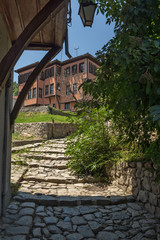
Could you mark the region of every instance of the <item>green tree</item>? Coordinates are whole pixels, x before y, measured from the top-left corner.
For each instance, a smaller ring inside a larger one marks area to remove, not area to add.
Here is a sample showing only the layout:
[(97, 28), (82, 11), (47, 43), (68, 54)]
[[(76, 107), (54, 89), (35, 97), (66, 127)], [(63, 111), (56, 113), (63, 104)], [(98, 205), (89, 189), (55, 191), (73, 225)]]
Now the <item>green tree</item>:
[[(108, 42), (97, 54), (98, 59), (102, 62), (101, 66), (97, 74), (97, 80), (94, 82), (89, 81), (84, 85), (85, 91), (91, 93), (95, 99), (102, 98), (108, 107), (112, 112), (112, 118), (115, 123), (120, 134), (127, 137), (129, 142), (137, 142), (139, 147), (141, 147), (144, 151), (149, 148), (152, 141), (152, 132), (157, 131), (159, 139), (159, 127), (157, 122), (160, 110), (150, 108), (155, 105), (160, 105), (160, 29), (159, 25), (160, 19), (160, 0), (112, 0), (110, 1), (98, 0), (98, 10), (105, 14), (107, 25), (114, 21), (115, 25), (114, 31), (116, 36)], [(150, 115), (149, 108), (152, 113)], [(152, 121), (154, 116), (154, 122)]]
[(17, 82), (13, 82), (13, 96), (18, 96), (19, 91), (18, 87), (18, 83)]

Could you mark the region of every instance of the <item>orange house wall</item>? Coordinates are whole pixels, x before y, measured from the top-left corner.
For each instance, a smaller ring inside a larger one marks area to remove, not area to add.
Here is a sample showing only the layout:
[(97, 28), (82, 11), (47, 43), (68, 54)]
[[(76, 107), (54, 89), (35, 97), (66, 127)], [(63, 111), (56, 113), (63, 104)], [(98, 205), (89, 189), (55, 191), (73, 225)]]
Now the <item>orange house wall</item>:
[[(61, 74), (59, 77), (57, 74), (57, 79), (55, 79), (56, 67), (56, 65), (54, 65), (54, 76), (46, 79), (44, 81), (40, 80), (39, 76), (38, 78), (32, 86), (31, 89), (31, 98), (33, 93), (33, 88), (36, 88), (37, 90), (36, 98), (27, 99), (24, 102), (24, 106), (35, 105), (49, 105), (54, 106), (52, 105), (56, 103), (56, 107), (62, 110), (65, 110), (65, 103), (70, 103), (70, 110), (74, 111), (74, 106), (76, 102), (72, 94), (70, 92), (70, 95), (66, 95), (66, 85), (70, 85), (71, 89), (72, 92), (73, 90), (73, 84), (77, 82), (78, 88), (87, 77), (90, 79), (94, 79), (95, 77), (93, 74), (89, 73), (89, 62), (90, 62), (95, 65), (96, 65), (97, 69), (99, 67), (96, 63), (90, 60), (91, 59), (84, 58), (84, 59), (67, 64), (61, 66)], [(81, 88), (75, 95), (76, 99), (79, 100), (83, 98), (83, 93)], [(60, 91), (56, 91), (57, 96), (55, 102), (55, 81), (60, 84)], [(85, 66), (84, 72), (83, 73), (79, 73), (79, 64), (84, 62)], [(70, 75), (69, 77), (65, 77), (64, 72), (67, 67), (70, 67)], [(74, 65), (77, 64), (77, 74), (73, 75), (72, 74), (72, 66)], [(38, 88), (42, 88), (42, 99), (37, 96), (38, 92), (37, 85), (38, 83)], [(50, 95), (50, 84), (54, 83), (54, 94)], [(45, 85), (49, 85), (49, 94), (45, 95)], [(26, 71), (20, 73), (20, 74), (24, 74), (34, 70), (33, 69), (33, 68)], [(24, 85), (24, 83), (20, 84), (19, 85), (19, 90), (20, 92)], [(87, 70), (87, 62), (88, 64), (88, 73)], [(45, 70), (50, 68), (50, 67), (45, 69)], [(28, 98), (28, 94), (27, 97)]]

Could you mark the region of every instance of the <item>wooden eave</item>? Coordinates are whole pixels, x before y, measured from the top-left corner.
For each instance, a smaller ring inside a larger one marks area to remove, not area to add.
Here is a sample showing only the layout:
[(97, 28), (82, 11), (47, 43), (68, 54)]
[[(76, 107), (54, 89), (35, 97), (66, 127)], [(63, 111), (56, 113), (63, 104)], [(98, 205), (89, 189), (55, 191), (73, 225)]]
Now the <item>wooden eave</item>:
[[(46, 68), (50, 67), (56, 64), (60, 66), (62, 66), (75, 62), (80, 60), (84, 60), (86, 58), (92, 61), (98, 65), (100, 66), (101, 64), (95, 57), (88, 53), (81, 55), (74, 58), (69, 59), (64, 61), (60, 61), (56, 59), (53, 61), (47, 64), (48, 65), (44, 68)], [(38, 62), (28, 65), (16, 70), (15, 72), (18, 73), (20, 73), (35, 67), (37, 66)]]
[[(50, 0), (0, 0), (0, 11), (7, 26), (10, 37), (12, 44), (13, 44), (24, 30), (29, 23), (37, 14)], [(63, 7), (57, 9), (57, 13), (53, 17), (51, 13), (49, 17), (49, 22), (37, 33), (29, 44), (25, 49), (28, 50), (48, 50), (55, 46), (62, 47), (64, 40), (65, 36), (67, 16), (68, 4), (68, 0), (64, 0), (64, 3)], [(51, 0), (54, 2), (57, 0)]]
[(90, 54), (88, 53), (81, 55), (74, 58), (71, 58), (66, 60), (61, 63), (62, 66), (72, 63), (78, 61), (86, 59), (89, 59), (95, 63), (100, 66), (100, 62), (94, 57)]

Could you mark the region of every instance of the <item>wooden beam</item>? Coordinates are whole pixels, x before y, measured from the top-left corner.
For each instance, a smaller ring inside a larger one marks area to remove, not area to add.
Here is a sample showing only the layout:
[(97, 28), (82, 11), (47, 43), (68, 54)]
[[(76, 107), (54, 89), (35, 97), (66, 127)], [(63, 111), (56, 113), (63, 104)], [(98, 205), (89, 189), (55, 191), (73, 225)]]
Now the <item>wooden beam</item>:
[(39, 32), (41, 28), (45, 26), (50, 20), (49, 16), (52, 12), (52, 17), (55, 17), (58, 12), (65, 6), (65, 1), (63, 0), (50, 0), (44, 7), (33, 19), (27, 26), (24, 30), (20, 35), (13, 46), (10, 48), (8, 52), (2, 60), (0, 64), (0, 94), (5, 85), (10, 74), (15, 64), (21, 55), (25, 48), (31, 41), (35, 35)]
[(45, 67), (48, 63), (50, 61), (60, 52), (61, 48), (59, 47), (54, 47), (49, 51), (39, 63), (30, 75), (18, 97), (13, 109), (10, 116), (10, 121), (11, 127), (12, 127), (22, 105), (24, 100), (27, 95), (28, 92), (33, 84), (40, 73)]

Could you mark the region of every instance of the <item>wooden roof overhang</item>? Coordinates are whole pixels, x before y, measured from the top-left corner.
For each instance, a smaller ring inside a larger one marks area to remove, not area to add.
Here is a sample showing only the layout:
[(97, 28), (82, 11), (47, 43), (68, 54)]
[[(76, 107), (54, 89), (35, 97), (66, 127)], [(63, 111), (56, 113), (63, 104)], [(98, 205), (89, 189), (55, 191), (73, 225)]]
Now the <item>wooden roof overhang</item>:
[(12, 110), (10, 118), (11, 126), (12, 126), (22, 104), (30, 88), (34, 82), (36, 78), (47, 64), (53, 59), (62, 48), (63, 43), (65, 38), (66, 30), (67, 19), (68, 5), (69, 0), (0, 0), (0, 12), (2, 15), (7, 27), (12, 44), (12, 46), (7, 53), (0, 63), (0, 95), (3, 88), (5, 87), (8, 80), (11, 72), (15, 64), (25, 49), (26, 50), (49, 50), (43, 59), (39, 63), (33, 71), (26, 82), (22, 90), (19, 95), (13, 110)]
[[(27, 26), (32, 20), (45, 6), (50, 0), (0, 0), (0, 11), (6, 24), (12, 44), (14, 44), (17, 39)], [(39, 30), (34, 36), (30, 42), (25, 48), (31, 50), (48, 50), (55, 46), (62, 47), (65, 35), (68, 5), (68, 0), (63, 0), (62, 2), (53, 13), (52, 10), (48, 17), (48, 23), (43, 26)], [(57, 1), (51, 0), (53, 6)]]

